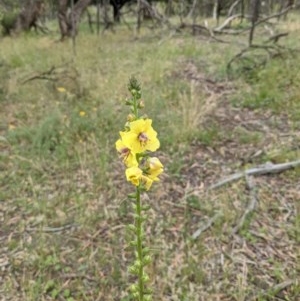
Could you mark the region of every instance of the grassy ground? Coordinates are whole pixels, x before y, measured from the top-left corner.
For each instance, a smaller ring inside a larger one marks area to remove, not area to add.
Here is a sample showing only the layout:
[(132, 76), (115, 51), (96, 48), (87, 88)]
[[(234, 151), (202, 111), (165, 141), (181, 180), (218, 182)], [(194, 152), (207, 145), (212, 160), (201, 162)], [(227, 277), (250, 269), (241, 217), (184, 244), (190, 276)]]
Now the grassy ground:
[[(124, 225), (132, 220), (126, 196), (133, 188), (125, 182), (123, 168), (113, 147), (127, 115), (123, 101), (128, 94), (126, 86), (130, 76), (134, 75), (141, 81), (147, 114), (153, 119), (162, 145), (159, 156), (167, 169), (162, 179), (145, 199), (151, 206), (147, 228), (147, 243), (153, 248), (153, 262), (149, 270), (155, 290), (154, 300), (237, 300), (284, 300), (299, 301), (300, 188), (299, 167), (278, 174), (242, 179), (216, 189), (208, 190), (210, 185), (229, 175), (267, 162), (280, 163), (300, 159), (300, 89), (299, 70), (300, 58), (297, 53), (284, 55), (271, 61), (263, 68), (258, 68), (241, 76), (238, 63), (231, 80), (226, 77), (226, 63), (242, 48), (241, 43), (247, 41), (247, 36), (221, 37), (230, 43), (218, 43), (202, 35), (194, 37), (187, 30), (169, 37), (169, 33), (157, 29), (153, 32), (144, 28), (137, 40), (127, 26), (116, 27), (116, 33), (106, 32), (100, 36), (81, 33), (76, 42), (76, 57), (72, 53), (72, 42), (57, 43), (58, 34), (45, 36), (30, 34), (0, 40), (0, 182), (0, 300), (131, 300), (126, 296), (129, 279), (126, 268), (132, 260), (131, 252), (125, 247), (129, 235)], [(291, 47), (299, 47), (299, 23), (291, 20), (280, 25), (291, 32), (285, 43)], [(240, 228), (236, 227), (254, 199), (257, 203)], [(204, 229), (198, 237), (193, 236), (198, 229)]]

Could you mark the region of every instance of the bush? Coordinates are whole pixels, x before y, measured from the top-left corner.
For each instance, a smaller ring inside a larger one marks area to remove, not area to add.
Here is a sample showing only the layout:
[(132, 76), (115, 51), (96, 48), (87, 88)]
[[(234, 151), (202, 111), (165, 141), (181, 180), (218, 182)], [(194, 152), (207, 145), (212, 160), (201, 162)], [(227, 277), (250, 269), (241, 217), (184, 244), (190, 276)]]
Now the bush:
[(14, 12), (8, 12), (4, 14), (2, 20), (1, 19), (1, 24), (3, 28), (3, 35), (9, 35), (14, 27), (17, 19), (18, 14)]

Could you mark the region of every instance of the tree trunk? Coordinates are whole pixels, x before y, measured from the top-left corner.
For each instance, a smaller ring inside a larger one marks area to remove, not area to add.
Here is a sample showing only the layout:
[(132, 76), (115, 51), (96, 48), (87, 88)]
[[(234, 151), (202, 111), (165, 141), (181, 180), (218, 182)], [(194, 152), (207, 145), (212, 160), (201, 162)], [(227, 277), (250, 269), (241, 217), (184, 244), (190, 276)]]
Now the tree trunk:
[(68, 27), (69, 27), (67, 15), (68, 9), (68, 0), (59, 0), (58, 5), (58, 18), (59, 26), (61, 34), (61, 40), (68, 36)]
[(258, 21), (260, 12), (260, 0), (252, 0), (250, 3), (251, 17), (251, 21), (252, 25), (249, 34), (249, 48), (252, 44), (254, 35), (255, 26), (255, 23)]
[(37, 22), (38, 20), (44, 12), (45, 8), (44, 2), (40, 0), (34, 1), (36, 0), (30, 0), (25, 3), (24, 7), (20, 13), (17, 17), (15, 23), (13, 27), (13, 31), (17, 32), (17, 33), (24, 30), (30, 30), (33, 26), (37, 31), (38, 26)]
[(80, 20), (82, 14), (87, 7), (92, 1), (93, 0), (79, 0), (75, 5), (73, 10), (68, 14), (68, 0), (59, 0), (58, 13), (58, 17), (59, 25), (61, 33), (61, 40), (63, 40), (67, 37), (71, 37), (72, 35), (76, 35), (78, 31), (78, 27)]

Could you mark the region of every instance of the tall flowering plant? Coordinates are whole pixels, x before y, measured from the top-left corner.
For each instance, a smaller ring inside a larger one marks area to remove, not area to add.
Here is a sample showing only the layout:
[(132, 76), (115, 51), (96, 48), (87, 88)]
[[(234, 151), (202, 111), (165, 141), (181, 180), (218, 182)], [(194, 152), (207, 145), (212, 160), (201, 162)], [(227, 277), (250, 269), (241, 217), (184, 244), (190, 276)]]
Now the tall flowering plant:
[(149, 280), (149, 277), (144, 268), (151, 262), (151, 258), (149, 254), (149, 249), (144, 244), (144, 236), (143, 225), (147, 218), (144, 212), (148, 210), (150, 206), (141, 204), (141, 193), (149, 190), (154, 182), (159, 180), (159, 176), (163, 171), (163, 165), (157, 157), (150, 156), (151, 153), (156, 151), (160, 147), (160, 143), (157, 137), (157, 133), (152, 126), (152, 120), (144, 116), (139, 116), (139, 112), (144, 106), (143, 100), (141, 100), (141, 89), (139, 83), (134, 77), (129, 80), (128, 88), (131, 94), (131, 98), (126, 100), (126, 104), (130, 107), (131, 113), (128, 115), (124, 130), (120, 132), (120, 138), (116, 142), (116, 148), (126, 168), (125, 173), (127, 181), (135, 186), (135, 192), (129, 195), (134, 211), (134, 223), (129, 225), (129, 229), (134, 233), (134, 238), (129, 244), (135, 248), (135, 261), (129, 268), (129, 272), (136, 276), (136, 282), (130, 286), (130, 291), (135, 300), (142, 301), (148, 301), (152, 299), (152, 291), (146, 285)]

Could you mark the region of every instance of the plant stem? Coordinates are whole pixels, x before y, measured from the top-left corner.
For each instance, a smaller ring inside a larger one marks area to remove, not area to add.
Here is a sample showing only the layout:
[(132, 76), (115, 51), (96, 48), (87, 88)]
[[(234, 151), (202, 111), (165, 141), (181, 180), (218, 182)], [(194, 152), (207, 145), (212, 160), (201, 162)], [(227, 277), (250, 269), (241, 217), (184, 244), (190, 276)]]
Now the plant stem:
[(137, 248), (138, 260), (140, 264), (139, 266), (138, 277), (139, 298), (139, 301), (143, 301), (144, 293), (143, 272), (143, 264), (142, 243), (142, 214), (140, 196), (140, 191), (139, 187), (137, 187), (136, 196), (136, 213), (137, 215), (136, 222)]
[(136, 118), (138, 118), (138, 105), (136, 96), (134, 94), (133, 99), (134, 97), (133, 108), (133, 113)]

